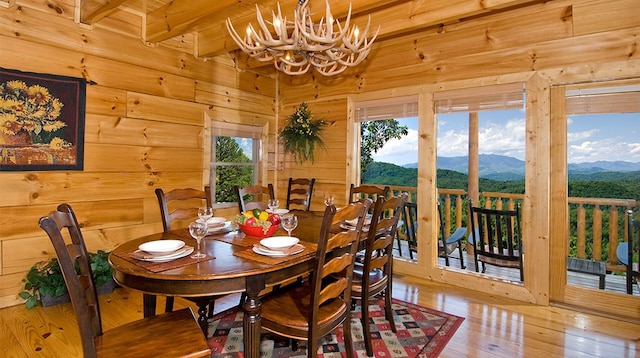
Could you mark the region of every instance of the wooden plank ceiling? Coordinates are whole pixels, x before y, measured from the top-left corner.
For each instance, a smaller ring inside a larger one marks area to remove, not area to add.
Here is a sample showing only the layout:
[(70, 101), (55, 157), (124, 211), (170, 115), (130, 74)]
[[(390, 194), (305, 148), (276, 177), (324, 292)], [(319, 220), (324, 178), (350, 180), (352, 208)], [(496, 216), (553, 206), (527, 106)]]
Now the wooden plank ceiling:
[[(256, 25), (256, 2), (265, 18), (271, 20), (271, 12), (276, 9), (278, 1), (274, 0), (130, 0), (79, 0), (80, 8), (76, 10), (77, 22), (95, 26), (120, 8), (143, 15), (141, 39), (150, 43), (175, 42), (176, 38), (188, 36), (194, 38), (192, 52), (196, 57), (207, 58), (237, 50), (237, 46), (228, 34), (224, 22), (229, 17), (240, 34), (250, 21)], [(335, 18), (343, 20), (347, 15), (350, 2), (352, 7), (352, 24), (365, 25), (370, 14), (372, 30), (380, 26), (380, 32), (377, 41), (383, 41), (430, 28), (436, 28), (441, 26), (492, 13), (542, 2), (541, 0), (492, 0), (488, 1), (468, 0), (350, 0), (310, 0), (309, 6), (312, 13), (319, 18), (325, 15), (325, 4), (328, 3)], [(279, 0), (283, 15), (292, 20), (294, 9), (298, 0)], [(0, 0), (0, 5), (3, 1), (11, 6), (11, 0)]]

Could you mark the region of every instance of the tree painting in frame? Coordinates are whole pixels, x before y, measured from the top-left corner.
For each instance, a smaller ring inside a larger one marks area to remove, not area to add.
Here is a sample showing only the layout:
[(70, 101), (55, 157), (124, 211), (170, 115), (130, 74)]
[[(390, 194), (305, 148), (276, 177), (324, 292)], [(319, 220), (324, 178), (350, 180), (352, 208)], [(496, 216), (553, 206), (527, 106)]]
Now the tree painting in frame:
[(83, 170), (86, 84), (85, 79), (44, 74), (30, 73), (0, 68), (0, 171), (67, 170)]

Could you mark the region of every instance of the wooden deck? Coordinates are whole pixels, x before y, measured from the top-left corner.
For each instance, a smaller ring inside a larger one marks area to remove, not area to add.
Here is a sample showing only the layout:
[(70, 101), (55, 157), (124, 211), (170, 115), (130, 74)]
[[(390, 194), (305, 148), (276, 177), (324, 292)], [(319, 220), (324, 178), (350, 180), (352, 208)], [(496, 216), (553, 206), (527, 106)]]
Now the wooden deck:
[[(599, 277), (594, 275), (580, 273), (576, 272), (568, 271), (567, 275), (567, 279), (570, 285), (599, 289)], [(486, 270), (485, 274), (510, 280), (516, 283), (520, 282), (518, 269), (504, 268), (491, 265), (486, 265)], [(607, 273), (605, 279), (605, 290), (608, 291), (626, 294), (626, 280), (624, 275), (618, 275)], [(466, 270), (475, 271), (473, 255), (464, 251), (465, 255), (464, 257)], [(456, 268), (460, 269), (460, 263), (458, 251), (454, 251), (450, 256), (450, 266)], [(402, 245), (402, 259), (411, 260), (409, 254), (408, 249), (406, 245), (406, 241), (401, 241)], [(640, 290), (638, 285), (633, 285), (633, 295), (640, 296)], [(444, 258), (439, 258), (439, 264), (445, 267), (445, 262)], [(394, 256), (398, 257), (397, 245), (394, 251)]]

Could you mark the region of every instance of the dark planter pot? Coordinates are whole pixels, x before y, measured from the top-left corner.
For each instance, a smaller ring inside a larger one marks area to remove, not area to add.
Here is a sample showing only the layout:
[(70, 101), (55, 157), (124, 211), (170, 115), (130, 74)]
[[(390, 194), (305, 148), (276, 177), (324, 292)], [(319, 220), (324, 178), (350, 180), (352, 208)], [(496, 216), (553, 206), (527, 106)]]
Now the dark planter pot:
[[(46, 295), (40, 296), (42, 306), (47, 307), (56, 305), (70, 302), (70, 297), (68, 293), (63, 295), (54, 297)], [(110, 293), (115, 289), (116, 285), (115, 281), (112, 278), (103, 284), (97, 287), (97, 291), (98, 295)]]

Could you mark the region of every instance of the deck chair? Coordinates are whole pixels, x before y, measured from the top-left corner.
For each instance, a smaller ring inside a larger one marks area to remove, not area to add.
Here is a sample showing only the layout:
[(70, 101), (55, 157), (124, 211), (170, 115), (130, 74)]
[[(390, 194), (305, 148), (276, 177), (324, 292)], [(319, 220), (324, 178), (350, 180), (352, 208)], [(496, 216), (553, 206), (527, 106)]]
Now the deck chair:
[(287, 210), (294, 209), (293, 205), (305, 211), (310, 211), (311, 199), (315, 182), (315, 178), (308, 179), (306, 178), (296, 178), (298, 179), (289, 178), (287, 195), (286, 208)]
[[(391, 306), (392, 286), (393, 245), (397, 232), (397, 227), (404, 203), (407, 199), (408, 194), (404, 192), (401, 196), (386, 198), (379, 196), (374, 207), (373, 214), (366, 240), (364, 258), (362, 263), (356, 262), (353, 275), (353, 282), (351, 286), (352, 308), (355, 308), (356, 299), (360, 301), (362, 315), (361, 319), (366, 351), (368, 356), (374, 356), (371, 335), (369, 305), (370, 300), (374, 300), (377, 295), (384, 293), (385, 303), (385, 317), (390, 324), (391, 330), (395, 333), (396, 329)], [(391, 215), (384, 215), (387, 213), (394, 213)]]
[(633, 212), (629, 209), (627, 212), (627, 235), (628, 241), (619, 243), (617, 249), (617, 254), (618, 260), (626, 266), (626, 290), (628, 294), (633, 294), (633, 283), (637, 284), (640, 290), (640, 263), (634, 261), (640, 250), (640, 221), (633, 221)]
[[(208, 185), (204, 191), (191, 188), (171, 190), (165, 193), (161, 188), (157, 188), (155, 192), (158, 202), (161, 214), (163, 225), (163, 231), (168, 232), (178, 227), (176, 225), (190, 222), (198, 218), (198, 208), (202, 206), (211, 206), (211, 197)], [(199, 312), (206, 312), (209, 318), (213, 317), (215, 301), (220, 296), (209, 296), (205, 297), (184, 297), (197, 304), (199, 308)], [(155, 295), (145, 293), (144, 298), (145, 306), (155, 307)], [(165, 304), (165, 312), (170, 312), (173, 310), (174, 296), (167, 296)], [(206, 322), (200, 322), (204, 331), (206, 331)], [(153, 314), (149, 312), (145, 309), (145, 317)]]
[(256, 208), (264, 210), (268, 208), (268, 199), (275, 199), (273, 184), (268, 184), (268, 186), (257, 185), (244, 187), (234, 186), (234, 190), (237, 196), (238, 206), (241, 213), (250, 210), (256, 209)]
[(349, 203), (356, 202), (365, 199), (371, 199), (373, 203), (376, 201), (378, 196), (387, 197), (390, 191), (390, 186), (385, 186), (383, 187), (375, 185), (364, 185), (356, 186), (353, 184), (350, 185)]
[[(352, 276), (354, 264), (365, 216), (371, 203), (370, 199), (361, 202), (350, 204), (338, 210), (332, 205), (326, 207), (320, 232), (315, 264), (310, 279), (283, 287), (262, 299), (262, 328), (275, 334), (297, 340), (307, 340), (307, 357), (317, 358), (318, 340), (343, 325), (345, 350), (348, 358), (353, 358), (353, 344), (351, 332), (351, 312), (350, 308)], [(354, 230), (344, 229), (332, 234), (332, 229), (338, 227), (346, 221), (357, 219), (357, 224)]]
[(464, 255), (462, 251), (462, 240), (467, 231), (467, 229), (463, 227), (457, 227), (451, 235), (446, 231), (444, 218), (440, 202), (438, 202), (438, 210), (440, 229), (439, 227), (440, 233), (438, 243), (438, 255), (445, 259), (446, 266), (450, 266), (449, 257), (451, 253), (458, 249), (461, 269), (465, 269), (464, 260)]
[[(39, 225), (48, 235), (53, 245), (66, 283), (78, 324), (84, 357), (138, 357), (142, 356), (157, 357), (210, 357), (211, 353), (208, 343), (191, 309), (188, 308), (132, 322), (103, 332), (99, 303), (90, 260), (75, 214), (69, 204), (60, 204), (57, 209), (39, 220)], [(70, 244), (65, 243), (65, 237), (70, 237)]]
[(473, 201), (469, 199), (469, 214), (471, 225), (471, 234), (469, 238), (474, 248), (474, 259), (476, 272), (479, 272), (479, 263), (482, 263), (482, 274), (486, 269), (486, 264), (519, 269), (520, 276), (520, 280), (524, 281), (523, 262), (523, 250), (520, 225), (520, 210), (517, 204), (515, 210), (501, 210), (476, 207), (473, 206)]

